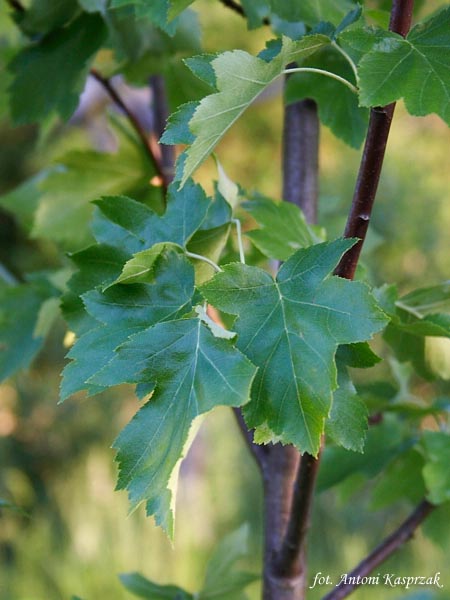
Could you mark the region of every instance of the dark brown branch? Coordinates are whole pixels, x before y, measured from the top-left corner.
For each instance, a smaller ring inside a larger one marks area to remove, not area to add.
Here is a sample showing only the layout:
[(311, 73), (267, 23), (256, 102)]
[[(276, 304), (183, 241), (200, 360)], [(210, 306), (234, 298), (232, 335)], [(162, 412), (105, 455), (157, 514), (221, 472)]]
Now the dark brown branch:
[(110, 80), (104, 77), (95, 69), (91, 69), (90, 73), (102, 86), (116, 105), (121, 109), (126, 116), (132, 126), (140, 139), (150, 159), (161, 182), (164, 193), (166, 193), (168, 184), (161, 165), (156, 156), (151, 146), (149, 138), (138, 120), (131, 110), (127, 106), (112, 84)]
[(295, 481), (291, 512), (285, 536), (280, 550), (277, 556), (275, 568), (279, 576), (290, 577), (300, 574), (304, 568), (304, 551), (307, 533), (309, 526), (312, 503), (319, 464), (319, 458), (315, 458), (307, 453), (304, 453), (301, 458), (297, 476)]
[(264, 477), (265, 525), (263, 600), (291, 600), (303, 597), (305, 585), (304, 569), (292, 576), (286, 577), (279, 574), (277, 570), (276, 558), (288, 525), (292, 507), (295, 476), (298, 470), (300, 455), (296, 447), (277, 444), (272, 446), (267, 465), (263, 473)]
[(244, 10), (240, 4), (234, 0), (220, 0), (221, 3), (228, 8), (229, 8), (238, 14), (245, 17), (245, 14)]
[(7, 2), (11, 8), (18, 12), (23, 13), (25, 12), (25, 8), (24, 7), (19, 0), (7, 0)]
[[(239, 3), (234, 0), (219, 0), (222, 4), (228, 8), (229, 8), (238, 14), (244, 17), (247, 17), (243, 8)], [(265, 25), (270, 25), (270, 21), (267, 17), (262, 19), (262, 24)]]
[[(360, 239), (344, 256), (335, 271), (337, 275), (350, 279), (354, 277), (359, 258), (367, 232), (377, 191), (385, 154), (388, 137), (396, 103), (384, 107), (371, 109), (368, 131), (352, 203), (345, 230), (344, 236), (349, 238), (354, 237)], [(411, 23), (414, 0), (394, 0), (391, 15), (390, 30), (404, 36), (408, 33)]]
[[(150, 78), (150, 87), (152, 91), (152, 108), (154, 125), (155, 141), (157, 142), (161, 137), (166, 126), (169, 114), (168, 103), (164, 79), (162, 75), (152, 75)], [(175, 155), (175, 146), (162, 144), (157, 146), (160, 153), (160, 162), (166, 182), (170, 183), (173, 179), (174, 175)]]
[(248, 449), (254, 458), (258, 466), (262, 471), (266, 468), (268, 457), (270, 450), (270, 446), (254, 444), (253, 439), (253, 432), (247, 427), (240, 408), (233, 408), (233, 410), (236, 420)]
[(416, 530), (425, 519), (436, 507), (426, 500), (423, 500), (403, 523), (389, 536), (366, 558), (347, 576), (356, 583), (347, 584), (343, 583), (339, 584), (336, 588), (324, 597), (323, 600), (340, 600), (351, 594), (362, 582), (358, 583), (362, 578), (367, 576), (373, 571), (405, 543), (412, 538)]

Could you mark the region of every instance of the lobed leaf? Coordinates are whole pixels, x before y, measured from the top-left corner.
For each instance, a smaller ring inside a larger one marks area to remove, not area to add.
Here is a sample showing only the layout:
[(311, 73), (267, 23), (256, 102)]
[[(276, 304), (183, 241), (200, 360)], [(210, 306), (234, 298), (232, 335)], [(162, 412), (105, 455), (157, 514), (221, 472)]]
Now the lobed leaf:
[(250, 386), (255, 373), (255, 367), (227, 340), (215, 337), (200, 318), (192, 318), (159, 323), (133, 336), (117, 349), (115, 357), (106, 367), (89, 381), (95, 385), (110, 386), (125, 382), (141, 384), (146, 393), (152, 392), (151, 398), (120, 434), (114, 445), (120, 470), (118, 488), (127, 489), (132, 507), (146, 501), (147, 514), (155, 516), (157, 522), (172, 536), (173, 532), (172, 496), (169, 482), (184, 451), (193, 421), (200, 415), (207, 412), (217, 405), (240, 406), (248, 402)]
[[(189, 123), (190, 130), (196, 138), (187, 150), (180, 187), (184, 185), (187, 180), (202, 162), (210, 155), (214, 148), (226, 132), (257, 97), (280, 75), (287, 64), (310, 55), (330, 42), (330, 38), (322, 34), (310, 34), (295, 42), (285, 37), (278, 55), (269, 62), (240, 50), (226, 52), (213, 59), (211, 63), (215, 73), (218, 92), (207, 96), (201, 100)], [(170, 124), (167, 135), (171, 137)]]
[(450, 7), (446, 7), (424, 22), (416, 25), (405, 38), (397, 34), (373, 28), (362, 32), (354, 31), (343, 32), (344, 43), (355, 46), (365, 51), (358, 68), (360, 93), (360, 104), (367, 107), (374, 106), (383, 106), (403, 98), (407, 109), (413, 115), (422, 116), (436, 112), (450, 126)]
[(58, 113), (62, 119), (68, 119), (77, 107), (89, 68), (95, 54), (106, 40), (106, 28), (100, 15), (84, 13), (65, 27), (51, 32), (40, 41), (31, 44), (16, 55), (9, 65), (9, 70), (14, 77), (10, 89), (10, 108), (12, 117), (15, 124), (31, 123), (43, 120), (54, 111)]
[(252, 391), (252, 401), (243, 411), (250, 428), (267, 427), (285, 443), (293, 443), (303, 452), (317, 455), (325, 419), (330, 411), (333, 391), (337, 386), (335, 360), (337, 345), (364, 341), (382, 328), (387, 321), (364, 284), (330, 276), (341, 255), (354, 244), (354, 240), (338, 240), (330, 243), (320, 244), (297, 251), (281, 268), (275, 280), (261, 269), (240, 264), (227, 265), (222, 272), (201, 287), (201, 292), (210, 303), (224, 312), (239, 315), (233, 327), (238, 335), (237, 347), (259, 368)]
[(285, 260), (300, 248), (309, 246), (318, 241), (312, 229), (306, 222), (304, 215), (296, 205), (286, 202), (276, 203), (269, 199), (261, 196), (243, 203), (242, 207), (253, 217), (260, 227), (244, 233), (262, 253), (268, 257), (280, 260)]
[(96, 393), (108, 386), (91, 385), (90, 379), (114, 358), (116, 348), (122, 344), (132, 335), (158, 322), (176, 318), (191, 310), (191, 301), (194, 291), (194, 271), (188, 260), (171, 247), (163, 247), (154, 261), (152, 274), (147, 279), (147, 283), (122, 284), (110, 286), (106, 290), (94, 289), (83, 294), (82, 299), (88, 314), (95, 319), (95, 326), (91, 326), (77, 341), (66, 357), (73, 360), (64, 368), (61, 389), (61, 400), (80, 390), (87, 389), (90, 394)]

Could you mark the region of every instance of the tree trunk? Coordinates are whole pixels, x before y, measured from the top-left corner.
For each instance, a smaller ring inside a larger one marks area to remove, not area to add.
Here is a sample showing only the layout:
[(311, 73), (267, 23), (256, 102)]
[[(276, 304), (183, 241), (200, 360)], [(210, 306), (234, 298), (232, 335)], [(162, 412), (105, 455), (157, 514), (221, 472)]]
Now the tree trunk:
[[(306, 583), (306, 556), (303, 544), (291, 554), (288, 561), (284, 560), (285, 553), (280, 554), (292, 514), (293, 502), (298, 496), (296, 485), (301, 459), (296, 447), (277, 445), (272, 446), (263, 472), (265, 500), (265, 537), (263, 591), (263, 600), (301, 600), (305, 599)], [(283, 143), (283, 199), (300, 207), (303, 211), (308, 222), (315, 222), (317, 218), (318, 188), (318, 154), (319, 124), (316, 104), (309, 99), (289, 105), (285, 109)], [(309, 494), (303, 526), (306, 530), (309, 514)], [(314, 459), (304, 456), (309, 465)]]

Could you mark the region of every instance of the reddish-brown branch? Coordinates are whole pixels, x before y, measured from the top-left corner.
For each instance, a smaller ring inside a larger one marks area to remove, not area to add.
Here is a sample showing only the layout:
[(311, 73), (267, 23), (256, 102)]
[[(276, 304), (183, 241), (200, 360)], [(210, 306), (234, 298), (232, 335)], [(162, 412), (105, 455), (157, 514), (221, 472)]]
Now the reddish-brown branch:
[[(345, 230), (344, 236), (359, 238), (358, 242), (345, 254), (334, 273), (347, 279), (353, 279), (368, 228), (377, 191), (386, 149), (387, 142), (395, 107), (395, 103), (371, 110), (368, 130), (352, 203)], [(411, 23), (414, 0), (394, 0), (391, 13), (390, 30), (404, 36), (408, 33)]]
[(95, 78), (105, 90), (113, 101), (124, 113), (140, 139), (146, 151), (159, 178), (165, 195), (167, 189), (168, 183), (161, 165), (154, 153), (149, 138), (138, 120), (132, 111), (128, 107), (116, 90), (109, 79), (104, 77), (95, 69), (91, 69), (90, 72), (91, 76)]
[(389, 536), (348, 575), (353, 583), (349, 584), (341, 583), (332, 591), (323, 598), (323, 600), (341, 600), (351, 594), (361, 584), (360, 580), (367, 576), (396, 551), (406, 542), (412, 538), (415, 532), (420, 525), (436, 507), (424, 499), (403, 523)]
[(156, 147), (160, 156), (159, 160), (164, 176), (166, 182), (169, 183), (173, 180), (175, 165), (175, 149), (173, 145), (157, 144), (162, 135), (166, 127), (169, 114), (168, 103), (164, 79), (162, 75), (152, 75), (150, 78), (150, 88), (152, 92), (152, 101), (153, 127)]

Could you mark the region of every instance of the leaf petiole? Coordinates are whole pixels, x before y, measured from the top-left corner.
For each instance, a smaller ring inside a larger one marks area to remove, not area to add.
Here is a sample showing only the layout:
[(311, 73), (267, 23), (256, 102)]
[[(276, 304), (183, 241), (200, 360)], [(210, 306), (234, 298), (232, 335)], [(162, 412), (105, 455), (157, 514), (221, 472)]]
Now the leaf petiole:
[(332, 72), (326, 70), (310, 67), (298, 67), (294, 68), (285, 69), (281, 74), (303, 73), (307, 73), (305, 72), (320, 74), (334, 79), (340, 82), (350, 89), (353, 93), (358, 94), (358, 88), (350, 82), (344, 78)]
[(239, 219), (235, 218), (231, 220), (235, 224), (236, 228), (236, 229), (238, 244), (239, 249), (240, 261), (242, 264), (246, 264), (242, 238), (242, 232), (241, 223)]
[(222, 270), (220, 266), (219, 266), (214, 262), (210, 259), (202, 255), (190, 252), (186, 250), (185, 251), (185, 255), (189, 258), (190, 258), (202, 261), (208, 264), (217, 272), (222, 272)]
[(357, 82), (358, 80), (358, 73), (356, 64), (346, 51), (334, 41), (331, 44), (347, 61), (351, 67), (356, 79)]

